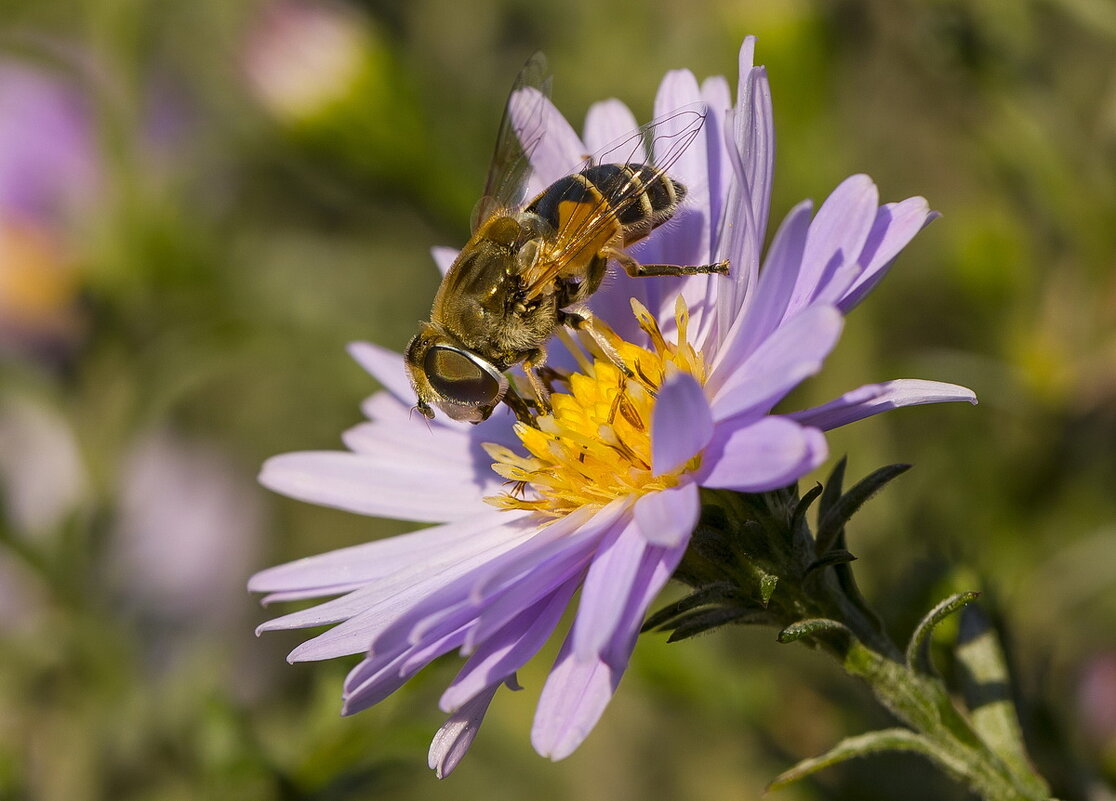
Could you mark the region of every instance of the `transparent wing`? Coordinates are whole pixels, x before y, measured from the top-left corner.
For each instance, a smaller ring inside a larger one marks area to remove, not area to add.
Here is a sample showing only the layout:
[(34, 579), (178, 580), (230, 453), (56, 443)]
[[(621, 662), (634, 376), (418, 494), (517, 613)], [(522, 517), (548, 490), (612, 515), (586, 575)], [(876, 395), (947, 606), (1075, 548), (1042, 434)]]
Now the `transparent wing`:
[(497, 211), (519, 208), (523, 205), (531, 172), (530, 155), (544, 137), (546, 110), (549, 100), (551, 80), (547, 68), (545, 56), (537, 51), (528, 60), (517, 76), (505, 107), (485, 185), (484, 194), (473, 211), (472, 228), (473, 233)]
[[(589, 158), (589, 166), (614, 163), (621, 164), (633, 163), (653, 167), (653, 180), (670, 174), (670, 169), (703, 130), (708, 112), (706, 105), (701, 103), (679, 109), (605, 145)], [(568, 262), (584, 256), (587, 249), (595, 247), (603, 232), (615, 227), (618, 219), (634, 203), (638, 202), (646, 184), (630, 182), (612, 189), (589, 209), (578, 215), (562, 228), (553, 239), (554, 246), (548, 249), (544, 260), (535, 266), (527, 278), (525, 290), (527, 298), (534, 297), (545, 290)]]

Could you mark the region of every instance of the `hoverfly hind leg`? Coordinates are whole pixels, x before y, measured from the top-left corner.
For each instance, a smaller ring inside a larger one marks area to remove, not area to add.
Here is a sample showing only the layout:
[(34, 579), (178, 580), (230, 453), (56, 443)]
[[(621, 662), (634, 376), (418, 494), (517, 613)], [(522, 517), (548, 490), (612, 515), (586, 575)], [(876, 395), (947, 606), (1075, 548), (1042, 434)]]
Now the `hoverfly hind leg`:
[(712, 264), (702, 265), (643, 264), (639, 262), (627, 252), (616, 248), (609, 248), (601, 254), (616, 261), (630, 277), (678, 276), (712, 274), (728, 275), (730, 267), (729, 262), (724, 260)]

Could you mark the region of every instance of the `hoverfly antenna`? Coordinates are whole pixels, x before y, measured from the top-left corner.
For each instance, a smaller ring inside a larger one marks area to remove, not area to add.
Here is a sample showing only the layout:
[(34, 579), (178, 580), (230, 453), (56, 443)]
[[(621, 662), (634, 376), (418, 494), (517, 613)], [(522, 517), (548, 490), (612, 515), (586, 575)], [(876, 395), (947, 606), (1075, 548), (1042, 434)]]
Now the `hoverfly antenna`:
[(433, 410), (424, 404), (420, 402), (410, 408), (408, 419), (410, 421), (416, 411), (424, 418), (428, 432), (433, 431), (430, 422), (434, 416)]

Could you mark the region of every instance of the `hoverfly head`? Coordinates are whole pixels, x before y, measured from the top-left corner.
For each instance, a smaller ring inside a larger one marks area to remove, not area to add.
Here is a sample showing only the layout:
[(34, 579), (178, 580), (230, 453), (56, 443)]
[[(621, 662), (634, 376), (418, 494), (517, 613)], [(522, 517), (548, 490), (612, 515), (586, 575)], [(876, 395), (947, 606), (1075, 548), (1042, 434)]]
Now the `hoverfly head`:
[(477, 354), (465, 348), (437, 327), (425, 322), (406, 348), (404, 359), (418, 402), (416, 408), (426, 417), (433, 418), (432, 405), (454, 420), (478, 423), (488, 418), (508, 389), (508, 379), (492, 364)]

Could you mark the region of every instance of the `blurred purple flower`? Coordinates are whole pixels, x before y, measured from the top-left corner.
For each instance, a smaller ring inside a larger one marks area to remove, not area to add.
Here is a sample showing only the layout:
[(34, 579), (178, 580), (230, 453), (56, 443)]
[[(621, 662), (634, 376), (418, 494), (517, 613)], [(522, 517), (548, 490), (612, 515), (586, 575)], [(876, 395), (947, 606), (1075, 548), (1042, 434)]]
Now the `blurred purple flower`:
[(101, 182), (95, 153), (94, 122), (85, 98), (76, 85), (44, 69), (10, 61), (0, 62), (0, 346), (16, 350), (51, 351), (57, 345), (71, 340), (81, 328), (74, 308), (78, 283), (67, 247), (66, 232), (93, 203)]
[(1084, 732), (1094, 745), (1101, 749), (1108, 749), (1116, 745), (1116, 650), (1096, 654), (1084, 664), (1079, 680), (1077, 691), (1078, 716)]
[(237, 596), (258, 554), (263, 521), (262, 507), (252, 485), (221, 451), (161, 430), (139, 439), (123, 464), (112, 564), (122, 578), (120, 584), (148, 615), (166, 621), (201, 621), (207, 627), (227, 621), (229, 609), (237, 608)]
[(265, 6), (250, 30), (244, 51), (244, 68), (250, 89), (267, 109), (281, 119), (296, 122), (313, 116), (341, 100), (349, 93), (367, 64), (370, 34), (367, 22), (353, 7), (331, 2), (292, 0), (278, 0)]
[[(325, 659), (369, 651), (345, 682), (343, 712), (353, 713), (381, 701), (439, 655), (456, 649), (469, 658), (440, 701), (451, 716), (432, 744), (429, 763), (441, 777), (451, 772), (471, 743), (494, 694), (551, 636), (575, 592), (581, 590), (577, 614), (541, 695), (531, 737), (537, 752), (556, 760), (571, 754), (597, 722), (627, 666), (645, 611), (681, 559), (699, 515), (699, 485), (756, 493), (792, 484), (828, 455), (823, 431), (897, 406), (946, 401), (976, 401), (965, 387), (904, 379), (860, 388), (824, 406), (786, 415), (771, 412), (789, 391), (818, 370), (840, 335), (844, 316), (884, 274), (897, 254), (933, 216), (921, 197), (881, 206), (872, 180), (856, 175), (838, 187), (814, 216), (809, 202), (798, 205), (780, 226), (760, 272), (759, 255), (768, 216), (774, 144), (766, 71), (752, 65), (753, 39), (744, 42), (735, 107), (723, 77), (699, 84), (688, 70), (668, 73), (656, 99), (656, 119), (699, 102), (710, 108), (701, 134), (670, 169), (687, 188), (687, 202), (675, 220), (633, 250), (643, 263), (701, 264), (729, 258), (733, 275), (633, 280), (619, 275), (594, 298), (595, 311), (625, 337), (615, 344), (628, 364), (638, 362), (647, 381), (624, 380), (613, 365), (573, 353), (581, 368), (536, 429), (496, 416), (477, 426), (411, 416), (412, 395), (399, 355), (370, 344), (353, 345), (351, 354), (387, 388), (365, 402), (367, 421), (344, 434), (348, 452), (307, 452), (274, 457), (263, 466), (262, 483), (292, 497), (360, 513), (441, 525), (301, 560), (261, 572), (249, 584), (266, 602), (341, 596), (261, 625), (264, 631), (338, 624), (292, 651), (290, 661)], [(542, 139), (531, 155), (537, 189), (577, 169), (585, 153), (607, 153), (607, 144), (637, 126), (628, 108), (612, 99), (590, 109), (583, 140), (547, 102)], [(538, 106), (538, 98), (520, 94), (511, 111)], [(439, 248), (434, 254), (443, 271), (455, 253)], [(504, 478), (524, 488), (521, 494), (504, 493)]]
[(14, 62), (0, 63), (0, 216), (51, 226), (59, 224), (77, 208), (86, 206), (94, 199), (100, 180), (95, 149), (94, 122), (86, 96), (74, 85), (47, 71)]

